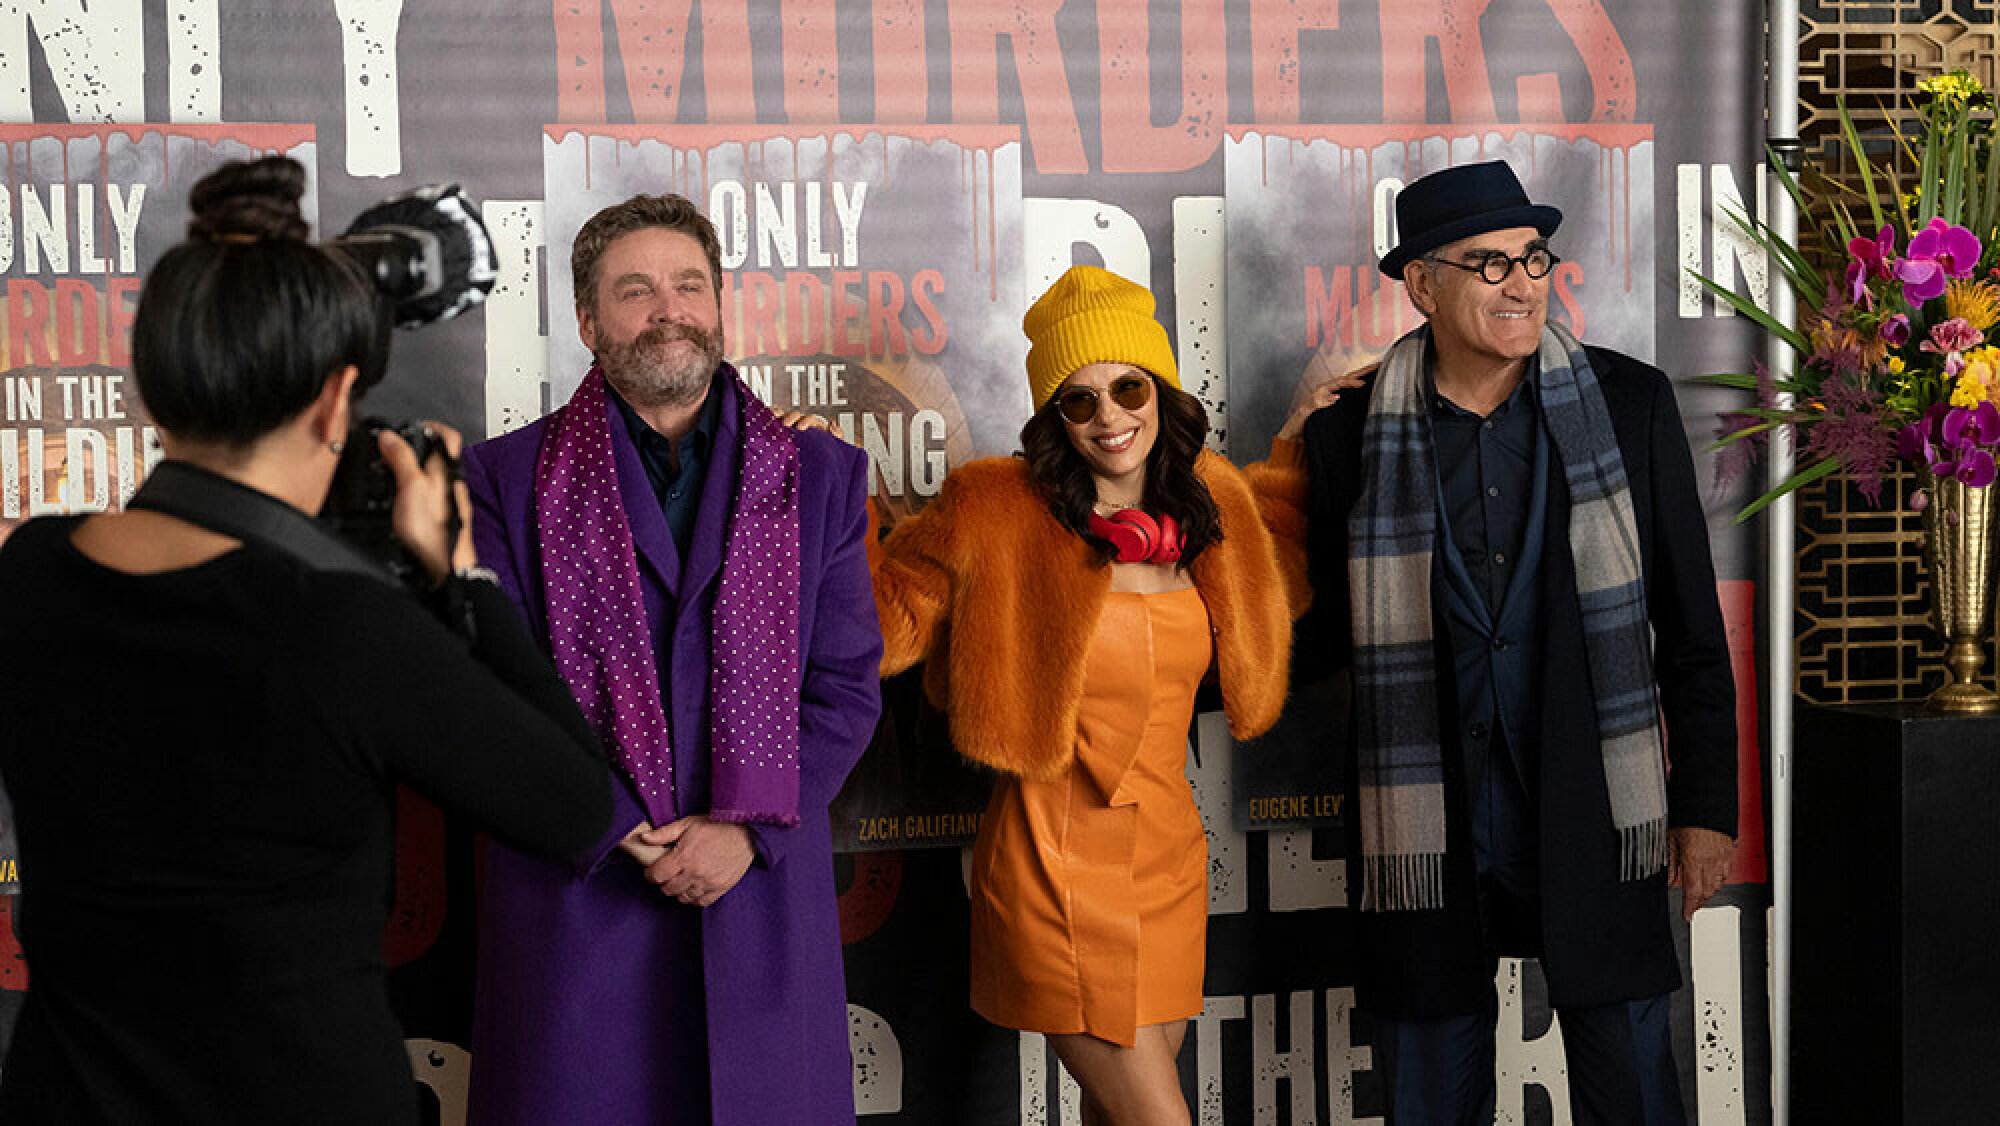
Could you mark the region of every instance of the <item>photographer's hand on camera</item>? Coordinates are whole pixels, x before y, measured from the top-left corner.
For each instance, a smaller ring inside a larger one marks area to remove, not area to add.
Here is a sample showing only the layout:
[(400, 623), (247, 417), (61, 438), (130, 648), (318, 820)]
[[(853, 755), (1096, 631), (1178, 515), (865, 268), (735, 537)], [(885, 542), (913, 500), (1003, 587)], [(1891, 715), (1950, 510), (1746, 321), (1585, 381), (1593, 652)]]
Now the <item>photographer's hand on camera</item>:
[(410, 445), (390, 429), (377, 434), (378, 447), (397, 484), (392, 520), (396, 538), (414, 555), (434, 586), (454, 573), (478, 564), (471, 536), (471, 508), (469, 494), (454, 470), (463, 440), (455, 429), (433, 422), (426, 426), (440, 437), (450, 460), (433, 456), (427, 465), (419, 466)]

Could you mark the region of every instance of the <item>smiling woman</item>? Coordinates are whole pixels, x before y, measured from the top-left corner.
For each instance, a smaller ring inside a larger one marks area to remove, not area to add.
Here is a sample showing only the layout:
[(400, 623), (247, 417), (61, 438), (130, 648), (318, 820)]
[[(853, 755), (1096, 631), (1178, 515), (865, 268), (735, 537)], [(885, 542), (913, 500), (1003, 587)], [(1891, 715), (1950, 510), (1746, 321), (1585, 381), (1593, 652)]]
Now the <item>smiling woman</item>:
[(1037, 409), (1022, 430), (1023, 457), (974, 461), (952, 473), (934, 502), (895, 529), (870, 560), (888, 675), (928, 658), (927, 689), (949, 714), (954, 745), (965, 755), (1004, 773), (979, 824), (971, 874), (971, 1005), (994, 1024), (1044, 1033), (1085, 1094), (1085, 1122), (1187, 1123), (1176, 1063), (1188, 1019), (1201, 1011), (1207, 909), (1205, 836), (1183, 771), (1196, 687), (1216, 674), (1232, 731), (1246, 738), (1270, 727), (1285, 697), (1291, 616), (1303, 608), (1303, 476), (1296, 437), (1307, 415), (1339, 391), (1331, 384), (1301, 403), (1274, 443), (1271, 462), (1243, 473), (1205, 449), (1206, 410), (1179, 386), (1174, 354), (1148, 291), (1100, 268), (1078, 266), (1065, 273), (1025, 314), (1030, 392)]

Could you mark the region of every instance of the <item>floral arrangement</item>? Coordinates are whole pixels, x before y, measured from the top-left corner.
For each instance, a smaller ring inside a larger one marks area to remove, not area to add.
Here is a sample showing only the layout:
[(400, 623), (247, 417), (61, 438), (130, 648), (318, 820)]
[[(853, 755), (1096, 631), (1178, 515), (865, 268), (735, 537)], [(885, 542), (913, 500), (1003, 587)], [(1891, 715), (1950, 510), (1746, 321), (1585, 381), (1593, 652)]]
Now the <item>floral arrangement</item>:
[[(1847, 142), (1860, 168), (1867, 225), (1855, 219), (1862, 200), (1854, 192), (1833, 196), (1818, 227), (1828, 259), (1845, 263), (1837, 274), (1820, 272), (1801, 252), (1753, 217), (1731, 216), (1766, 251), (1800, 299), (1801, 325), (1783, 325), (1746, 298), (1702, 278), (1711, 291), (1790, 345), (1799, 359), (1795, 372), (1779, 378), (1763, 370), (1705, 376), (1708, 382), (1757, 392), (1757, 406), (1724, 414), (1716, 445), (1724, 454), (1717, 468), (1726, 479), (1747, 470), (1759, 445), (1779, 428), (1790, 428), (1800, 452), (1798, 472), (1738, 513), (1744, 520), (1787, 492), (1838, 471), (1848, 473), (1869, 502), (1880, 504), (1884, 475), (1897, 459), (1975, 487), (1994, 483), (2000, 440), (2000, 332), (1988, 343), (2000, 319), (2000, 146), (1994, 143), (1994, 99), (1968, 72), (1956, 71), (1920, 83), (1924, 131), (1914, 142), (1897, 136), (1920, 173), (1911, 191), (1903, 191), (1892, 168), (1878, 166), (1867, 156), (1843, 104), (1840, 116)], [(1814, 214), (1795, 180), (1779, 165), (1778, 176), (1805, 216)], [(1910, 503), (1920, 509), (1927, 499), (1920, 491)]]

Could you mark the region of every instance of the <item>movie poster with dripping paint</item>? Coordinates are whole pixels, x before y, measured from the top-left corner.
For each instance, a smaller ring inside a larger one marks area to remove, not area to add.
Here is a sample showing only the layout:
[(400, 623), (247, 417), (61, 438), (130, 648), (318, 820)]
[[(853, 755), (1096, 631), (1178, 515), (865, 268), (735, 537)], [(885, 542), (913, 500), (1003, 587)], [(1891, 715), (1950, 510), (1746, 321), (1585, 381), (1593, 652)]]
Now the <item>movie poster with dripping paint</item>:
[[(164, 126), (0, 125), (0, 143), (5, 149), (6, 218), (0, 225), (0, 266), (6, 288), (0, 311), (0, 542), (27, 518), (120, 509), (161, 454), (155, 432), (130, 375), (130, 330), (144, 272), (184, 234), (187, 193), (197, 179), (224, 161), (280, 151), (314, 167), (313, 129), (296, 125)], [(0, 791), (0, 895), (18, 891), (18, 854), (11, 809)]]
[[(1018, 129), (991, 126), (810, 128), (553, 125), (544, 135), (547, 260), (564, 264), (576, 231), (597, 210), (636, 194), (674, 192), (695, 201), (717, 226), (723, 273), (720, 297), (726, 353), (755, 393), (775, 409), (808, 411), (828, 419), (872, 458), (871, 490), (885, 527), (917, 510), (937, 493), (948, 470), (976, 456), (1009, 454), (1030, 408), (1024, 376), (1021, 161)], [(873, 744), (831, 810), (837, 849), (856, 850), (959, 845), (971, 841), (985, 797), (986, 780), (952, 754), (943, 717), (923, 703), (918, 673), (886, 682), (886, 716)], [(566, 401), (591, 361), (574, 329), (572, 275), (560, 266), (547, 272), (551, 405)]]
[[(1551, 274), (1549, 316), (1584, 339), (1656, 363), (1653, 130), (1642, 125), (1440, 127), (1418, 125), (1232, 129), (1224, 145), (1228, 258), (1226, 291), (1234, 453), (1259, 458), (1268, 451), (1268, 436), (1246, 451), (1250, 436), (1275, 434), (1301, 381), (1372, 364), (1397, 339), (1422, 322), (1400, 283), (1382, 276), (1376, 263), (1396, 243), (1394, 200), (1402, 186), (1440, 168), (1503, 159), (1517, 171), (1531, 200), (1561, 208), (1563, 221), (1550, 243), (1561, 260)], [(1239, 827), (1257, 829), (1339, 823), (1344, 811), (1340, 766), (1347, 753), (1345, 717), (1349, 690), (1343, 678), (1316, 679), (1298, 675), (1284, 718), (1265, 737), (1239, 748), (1235, 794)]]
[[(304, 125), (146, 126), (68, 126), (0, 124), (0, 143), (5, 145), (6, 219), (0, 225), (0, 269), (6, 283), (0, 334), (0, 541), (27, 518), (48, 514), (94, 512), (120, 508), (159, 455), (156, 438), (130, 374), (129, 334), (144, 272), (185, 233), (187, 195), (195, 181), (224, 161), (281, 152), (314, 167), (313, 129)], [(309, 220), (316, 202), (310, 192), (302, 204)]]

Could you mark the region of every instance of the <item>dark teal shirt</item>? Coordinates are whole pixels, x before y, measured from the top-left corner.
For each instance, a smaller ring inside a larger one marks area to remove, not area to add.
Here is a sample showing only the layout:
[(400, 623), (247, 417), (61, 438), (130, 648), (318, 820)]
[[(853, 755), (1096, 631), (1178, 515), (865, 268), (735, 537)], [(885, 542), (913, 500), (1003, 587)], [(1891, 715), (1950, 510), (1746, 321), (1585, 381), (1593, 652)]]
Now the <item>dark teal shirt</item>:
[(612, 397), (637, 448), (650, 485), (660, 503), (680, 555), (686, 558), (709, 462), (721, 397), (713, 381), (692, 428), (677, 441), (670, 441), (652, 428), (615, 390)]

